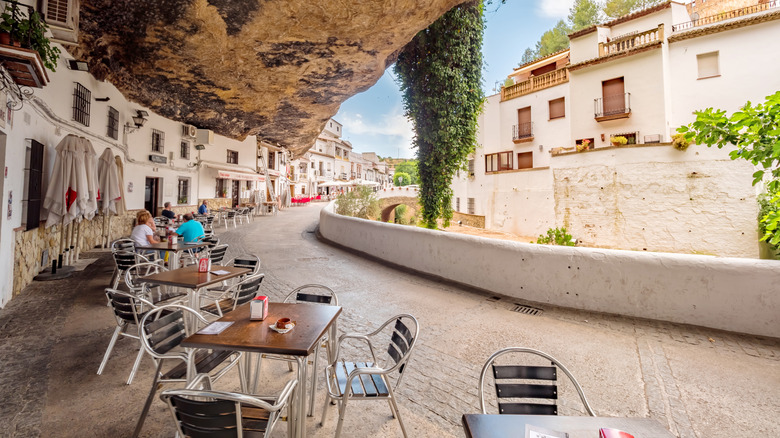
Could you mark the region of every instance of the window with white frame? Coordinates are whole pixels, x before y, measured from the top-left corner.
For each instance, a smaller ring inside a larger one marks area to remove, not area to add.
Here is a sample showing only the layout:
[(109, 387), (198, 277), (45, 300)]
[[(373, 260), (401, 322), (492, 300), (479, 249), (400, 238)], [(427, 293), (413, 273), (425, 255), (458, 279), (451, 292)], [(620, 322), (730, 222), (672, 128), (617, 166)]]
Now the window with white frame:
[(189, 196), (189, 192), (190, 182), (189, 178), (179, 178), (178, 181), (177, 199), (177, 203), (181, 205), (188, 204)]
[(467, 204), (468, 214), (475, 214), (475, 198), (467, 198)]
[(698, 79), (702, 79), (720, 76), (719, 69), (719, 51), (711, 52), (697, 55), (698, 73)]
[(180, 145), (180, 157), (183, 159), (190, 159), (190, 143), (187, 141), (182, 141)]
[(238, 164), (238, 151), (231, 150), (227, 150), (227, 163), (232, 164)]
[(160, 153), (164, 153), (164, 143), (165, 133), (162, 131), (153, 128), (152, 133), (152, 152)]
[(108, 117), (107, 136), (114, 139), (118, 139), (119, 125), (119, 111), (109, 105), (108, 112)]

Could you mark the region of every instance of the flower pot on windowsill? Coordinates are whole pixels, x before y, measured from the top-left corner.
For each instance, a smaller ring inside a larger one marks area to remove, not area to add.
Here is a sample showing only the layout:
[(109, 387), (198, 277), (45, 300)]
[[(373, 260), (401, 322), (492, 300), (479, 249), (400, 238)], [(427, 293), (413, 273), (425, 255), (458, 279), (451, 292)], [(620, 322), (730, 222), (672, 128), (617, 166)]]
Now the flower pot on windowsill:
[(0, 44), (8, 46), (11, 45), (11, 36), (9, 32), (0, 32)]

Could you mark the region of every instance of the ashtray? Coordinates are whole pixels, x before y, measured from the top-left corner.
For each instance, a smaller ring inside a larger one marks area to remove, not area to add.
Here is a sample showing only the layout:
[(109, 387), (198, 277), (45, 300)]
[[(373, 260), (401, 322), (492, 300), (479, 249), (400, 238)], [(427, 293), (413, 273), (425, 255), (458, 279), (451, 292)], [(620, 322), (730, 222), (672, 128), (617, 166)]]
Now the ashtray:
[(295, 322), (288, 323), (289, 328), (281, 329), (276, 326), (276, 323), (272, 324), (269, 325), (269, 328), (274, 331), (278, 333), (284, 334), (290, 332), (295, 326)]

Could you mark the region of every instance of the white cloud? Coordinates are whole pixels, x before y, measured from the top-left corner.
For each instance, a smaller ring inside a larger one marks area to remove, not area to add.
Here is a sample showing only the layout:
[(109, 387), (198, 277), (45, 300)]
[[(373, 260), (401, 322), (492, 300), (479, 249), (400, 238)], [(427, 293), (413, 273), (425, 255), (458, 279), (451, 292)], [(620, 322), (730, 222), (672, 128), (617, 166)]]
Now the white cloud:
[(573, 4), (574, 0), (543, 0), (538, 3), (537, 9), (539, 14), (545, 17), (558, 18), (562, 19), (567, 17), (569, 13), (569, 10)]
[(384, 114), (378, 114), (378, 120), (367, 120), (360, 114), (343, 113), (339, 116), (339, 120), (343, 125), (344, 137), (351, 142), (356, 151), (365, 152), (372, 151), (384, 156), (398, 156), (411, 157), (415, 155), (412, 149), (412, 140), (414, 136), (412, 123), (403, 115), (401, 107), (399, 106)]

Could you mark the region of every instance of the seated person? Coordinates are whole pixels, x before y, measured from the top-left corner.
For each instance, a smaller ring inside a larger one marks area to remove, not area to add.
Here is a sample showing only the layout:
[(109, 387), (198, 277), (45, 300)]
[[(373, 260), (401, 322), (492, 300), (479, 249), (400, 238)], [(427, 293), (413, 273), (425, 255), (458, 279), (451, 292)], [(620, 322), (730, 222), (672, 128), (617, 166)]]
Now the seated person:
[(182, 236), (183, 242), (196, 242), (200, 238), (205, 236), (204, 230), (202, 225), (199, 221), (193, 220), (193, 215), (190, 213), (186, 213), (183, 217), (184, 222), (179, 227), (176, 231), (176, 233)]
[(206, 200), (203, 200), (202, 204), (199, 206), (198, 211), (199, 214), (204, 215), (208, 213), (208, 206), (207, 208)]
[(136, 221), (137, 225), (133, 229), (130, 236), (136, 246), (146, 246), (150, 244), (159, 243), (160, 239), (156, 234), (157, 230), (152, 216), (150, 212), (146, 210), (138, 212)]
[(164, 205), (164, 210), (163, 208), (161, 215), (169, 219), (174, 219), (176, 218), (176, 214), (172, 211), (170, 202), (166, 202)]

